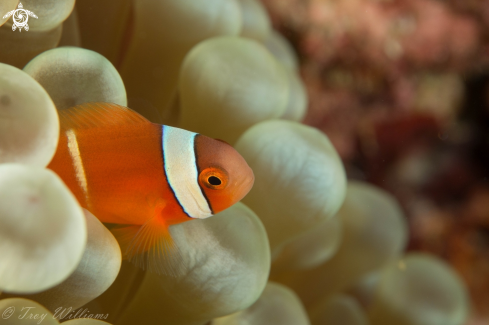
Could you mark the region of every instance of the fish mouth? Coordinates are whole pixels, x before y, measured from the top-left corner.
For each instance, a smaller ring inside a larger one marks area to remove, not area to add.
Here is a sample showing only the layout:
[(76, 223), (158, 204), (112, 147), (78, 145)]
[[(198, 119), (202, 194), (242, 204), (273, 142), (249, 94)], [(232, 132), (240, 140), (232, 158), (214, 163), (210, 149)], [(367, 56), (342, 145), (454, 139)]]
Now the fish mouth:
[(243, 180), (239, 186), (239, 187), (241, 190), (241, 196), (240, 200), (246, 196), (251, 190), (254, 184), (255, 178), (253, 171), (252, 171), (250, 167), (250, 172)]
[(248, 179), (247, 186), (249, 186), (248, 192), (250, 191), (254, 184), (255, 178), (253, 171), (251, 169), (250, 167), (251, 175)]

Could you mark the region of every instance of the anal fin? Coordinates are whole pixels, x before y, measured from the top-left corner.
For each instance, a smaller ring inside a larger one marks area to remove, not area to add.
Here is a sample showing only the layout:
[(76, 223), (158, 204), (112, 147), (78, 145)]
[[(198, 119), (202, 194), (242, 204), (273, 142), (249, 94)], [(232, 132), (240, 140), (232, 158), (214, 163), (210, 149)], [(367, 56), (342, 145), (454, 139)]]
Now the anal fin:
[(176, 277), (182, 274), (186, 269), (185, 264), (179, 250), (170, 233), (169, 226), (156, 218), (152, 218), (143, 225), (139, 226), (117, 226), (111, 229), (112, 234), (113, 233), (120, 245), (123, 258), (128, 260), (137, 266), (145, 270), (159, 274), (163, 274)]

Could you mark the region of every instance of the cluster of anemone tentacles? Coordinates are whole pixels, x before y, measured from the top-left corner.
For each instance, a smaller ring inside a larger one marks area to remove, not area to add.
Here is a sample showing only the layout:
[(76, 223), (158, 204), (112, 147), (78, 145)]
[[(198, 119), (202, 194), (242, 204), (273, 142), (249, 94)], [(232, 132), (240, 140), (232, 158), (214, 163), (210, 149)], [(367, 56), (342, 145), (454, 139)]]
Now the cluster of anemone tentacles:
[[(408, 234), (400, 207), (390, 195), (368, 184), (347, 180), (341, 160), (325, 134), (301, 123), (308, 101), (297, 70), (297, 59), (286, 40), (273, 30), (265, 10), (257, 0), (196, 0), (81, 1), (75, 5), (74, 0), (23, 0), (24, 7), (37, 14), (28, 32), (12, 33), (9, 20), (0, 29), (0, 292), (1, 324), (35, 324), (43, 317), (43, 324), (58, 324), (63, 317), (70, 324), (156, 324), (189, 325), (273, 324), (432, 325), (462, 325), (469, 307), (464, 286), (447, 265), (432, 256), (417, 254), (402, 255)], [(56, 174), (46, 169), (55, 152), (59, 136), (58, 111), (87, 102), (109, 102), (131, 107), (152, 121), (175, 126), (224, 140), (234, 146), (255, 172), (255, 185), (243, 201), (211, 218), (171, 226), (171, 232), (188, 268), (177, 277), (146, 272), (121, 260), (121, 251), (113, 235), (95, 216), (80, 207), (76, 199)], [(17, 7), (17, 0), (0, 3), (0, 13)]]

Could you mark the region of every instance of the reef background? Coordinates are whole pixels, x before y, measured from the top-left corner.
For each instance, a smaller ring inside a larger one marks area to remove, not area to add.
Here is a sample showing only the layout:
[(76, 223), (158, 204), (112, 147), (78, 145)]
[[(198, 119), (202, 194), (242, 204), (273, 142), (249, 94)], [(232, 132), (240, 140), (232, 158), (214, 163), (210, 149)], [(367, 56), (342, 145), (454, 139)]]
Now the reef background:
[(290, 40), (300, 57), (301, 73), (306, 84), (310, 102), (305, 123), (319, 128), (328, 135), (342, 158), (350, 178), (366, 180), (389, 191), (398, 198), (407, 216), (410, 227), (409, 249), (434, 253), (451, 263), (468, 285), (475, 306), (482, 319), (471, 321), (485, 323), (489, 320), (489, 88), (489, 1), (388, 0), (384, 1), (364, 0), (346, 1), (324, 0), (263, 0), (272, 18), (273, 24)]

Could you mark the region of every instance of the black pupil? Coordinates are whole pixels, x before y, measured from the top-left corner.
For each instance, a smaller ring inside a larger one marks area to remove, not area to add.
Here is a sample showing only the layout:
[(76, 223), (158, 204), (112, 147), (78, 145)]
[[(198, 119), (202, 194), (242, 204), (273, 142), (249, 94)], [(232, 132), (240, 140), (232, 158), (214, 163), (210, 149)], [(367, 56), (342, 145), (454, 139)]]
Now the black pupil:
[(214, 185), (214, 186), (221, 185), (221, 181), (218, 177), (212, 176), (211, 175), (208, 179), (209, 184)]

